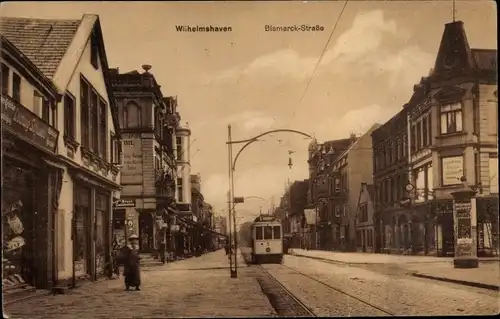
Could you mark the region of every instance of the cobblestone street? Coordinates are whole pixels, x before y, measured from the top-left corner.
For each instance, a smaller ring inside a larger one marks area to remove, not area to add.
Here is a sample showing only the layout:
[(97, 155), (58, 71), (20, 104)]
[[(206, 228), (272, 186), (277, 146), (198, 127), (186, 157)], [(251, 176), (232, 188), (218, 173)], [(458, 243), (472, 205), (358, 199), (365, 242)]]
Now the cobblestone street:
[(254, 278), (247, 276), (245, 267), (240, 268), (238, 279), (231, 279), (229, 275), (228, 260), (222, 249), (199, 257), (147, 269), (142, 272), (142, 290), (125, 292), (122, 277), (118, 280), (108, 280), (94, 284), (90, 283), (74, 290), (65, 295), (47, 296), (35, 298), (6, 306), (4, 310), (11, 318), (127, 318), (203, 317), (270, 316), (274, 315), (274, 311)]

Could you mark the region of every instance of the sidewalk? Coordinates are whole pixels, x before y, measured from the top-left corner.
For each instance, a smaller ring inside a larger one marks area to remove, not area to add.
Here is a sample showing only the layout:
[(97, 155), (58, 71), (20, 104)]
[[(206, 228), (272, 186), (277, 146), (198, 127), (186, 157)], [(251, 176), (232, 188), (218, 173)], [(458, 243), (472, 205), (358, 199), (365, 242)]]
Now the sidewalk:
[(259, 284), (250, 274), (250, 268), (242, 266), (238, 272), (238, 278), (230, 278), (228, 259), (223, 250), (220, 250), (197, 257), (156, 267), (147, 268), (142, 273), (141, 291), (124, 292), (123, 278), (85, 285), (70, 291), (67, 295), (44, 296), (4, 306), (4, 311), (12, 318), (120, 318), (211, 317), (243, 317), (272, 316), (276, 315), (266, 296), (262, 293)]
[(499, 290), (500, 282), (500, 265), (498, 257), (480, 258), (479, 268), (471, 269), (457, 269), (453, 267), (453, 258), (445, 257), (421, 256), (393, 255), (368, 253), (344, 252), (338, 252), (297, 249), (293, 248), (290, 254), (293, 255), (332, 262), (353, 265), (364, 265), (369, 266), (382, 265), (388, 265), (392, 270), (394, 266), (403, 269), (408, 273), (416, 277), (431, 279), (494, 290)]

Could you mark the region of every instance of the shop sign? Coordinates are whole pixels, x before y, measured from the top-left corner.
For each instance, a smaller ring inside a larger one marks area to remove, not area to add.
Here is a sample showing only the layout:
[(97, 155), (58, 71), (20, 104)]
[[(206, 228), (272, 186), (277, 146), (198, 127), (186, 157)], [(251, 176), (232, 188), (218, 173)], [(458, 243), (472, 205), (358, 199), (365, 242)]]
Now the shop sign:
[(34, 113), (29, 110), (9, 97), (1, 95), (2, 116), (2, 126), (6, 128), (14, 134), (23, 138), (30, 142), (32, 144), (52, 152), (56, 152), (57, 143), (59, 132), (54, 128), (40, 118)]
[(132, 207), (136, 207), (136, 202), (134, 198), (134, 200), (130, 200), (120, 199), (121, 200), (116, 200), (113, 204), (114, 207), (117, 208), (123, 208)]
[(140, 135), (134, 134), (124, 134), (122, 141), (123, 164), (123, 168), (121, 172), (121, 184), (126, 185), (135, 185), (143, 183), (143, 168), (142, 145), (142, 140)]
[(446, 157), (442, 158), (442, 176), (443, 186), (460, 184), (460, 178), (464, 175), (463, 166), (463, 156), (458, 156), (454, 157)]

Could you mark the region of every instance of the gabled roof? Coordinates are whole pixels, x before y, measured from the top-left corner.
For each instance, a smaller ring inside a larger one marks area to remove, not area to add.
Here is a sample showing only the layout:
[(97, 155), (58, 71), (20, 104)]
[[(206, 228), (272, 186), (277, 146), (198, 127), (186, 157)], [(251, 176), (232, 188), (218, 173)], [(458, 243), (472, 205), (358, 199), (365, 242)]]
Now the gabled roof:
[(3, 17), (0, 26), (0, 33), (10, 41), (40, 69), (44, 74), (53, 81), (61, 93), (65, 91), (71, 79), (87, 43), (92, 35), (96, 37), (102, 71), (109, 99), (110, 107), (116, 134), (119, 135), (118, 116), (109, 76), (109, 70), (99, 16), (94, 14), (84, 14), (80, 20), (33, 19), (31, 18)]
[(497, 50), (491, 49), (471, 49), (472, 53), (476, 66), (479, 71), (490, 71), (497, 72), (497, 61), (498, 59), (497, 54)]
[(58, 89), (50, 79), (46, 77), (44, 73), (28, 58), (12, 43), (5, 37), (2, 35), (0, 35), (2, 49), (14, 55), (18, 59), (19, 59), (22, 65), (23, 65), (32, 72), (34, 77), (43, 84), (46, 88), (56, 99), (60, 99), (60, 95)]
[(0, 33), (8, 39), (12, 43), (45, 74), (44, 75), (50, 78), (54, 75), (59, 64), (66, 52), (80, 24), (81, 20), (54, 20), (10, 17), (3, 17), (0, 26)]

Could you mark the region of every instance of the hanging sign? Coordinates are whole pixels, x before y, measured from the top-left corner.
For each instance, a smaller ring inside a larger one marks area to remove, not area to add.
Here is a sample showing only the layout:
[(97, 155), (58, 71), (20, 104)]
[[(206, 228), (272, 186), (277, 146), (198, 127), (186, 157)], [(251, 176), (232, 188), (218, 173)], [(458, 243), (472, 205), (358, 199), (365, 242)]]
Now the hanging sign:
[(136, 202), (134, 198), (134, 200), (130, 200), (120, 199), (121, 200), (116, 200), (113, 204), (114, 208), (123, 208), (132, 207), (136, 207)]

